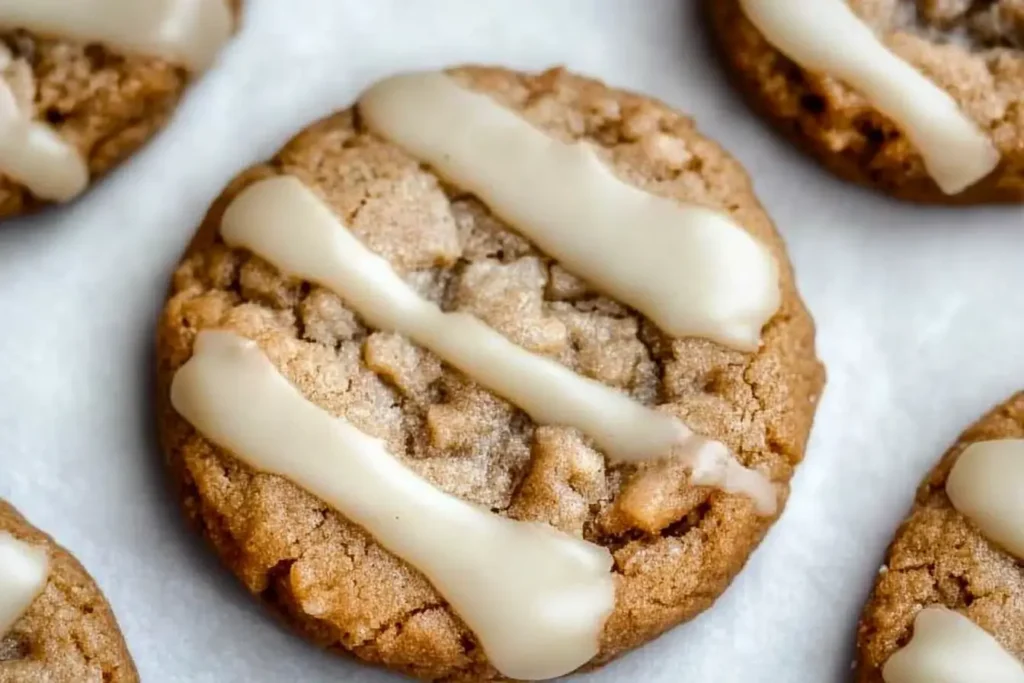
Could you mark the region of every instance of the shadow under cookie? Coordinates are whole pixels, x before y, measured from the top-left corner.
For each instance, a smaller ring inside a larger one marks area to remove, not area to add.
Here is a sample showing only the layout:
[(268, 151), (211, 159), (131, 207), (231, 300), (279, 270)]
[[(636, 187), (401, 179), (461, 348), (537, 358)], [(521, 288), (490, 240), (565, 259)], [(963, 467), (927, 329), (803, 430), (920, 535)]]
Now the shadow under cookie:
[[(258, 444), (218, 431), (229, 412), (266, 426), (285, 410), (311, 422), (304, 435), (321, 428), (326, 414), (363, 433), (348, 442), (354, 450), (383, 449), (435, 489), (494, 518), (550, 525), (562, 549), (582, 541), (593, 557), (608, 557), (615, 601), (583, 666), (595, 667), (707, 609), (738, 573), (783, 506), (794, 469), (801, 460), (825, 375), (814, 353), (814, 325), (800, 300), (782, 241), (757, 201), (739, 163), (697, 131), (692, 121), (656, 101), (559, 70), (526, 75), (499, 68), (467, 67), (448, 71), (448, 88), (485, 95), (485, 117), (496, 117), (534, 143), (539, 130), (571, 155), (593, 155), (601, 163), (601, 186), (644, 207), (696, 207), (696, 223), (737, 240), (721, 265), (728, 272), (749, 248), (770, 261), (775, 307), (756, 326), (748, 351), (688, 334), (670, 335), (637, 310), (601, 293), (497, 215), (492, 202), (443, 178), (432, 166), (369, 128), (366, 109), (346, 110), (306, 128), (270, 161), (242, 173), (214, 204), (178, 269), (158, 331), (159, 415), (165, 454), (186, 515), (248, 589), (305, 636), (326, 647), (427, 680), (466, 681), (505, 680), (460, 614), (418, 568), (384, 549), (378, 539), (308, 491), (323, 487), (325, 476), (271, 474), (241, 450), (289, 442), (276, 429)], [(771, 482), (772, 511), (765, 513), (747, 496), (693, 483), (684, 461), (619, 462), (596, 446), (596, 435), (531, 418), (535, 413), (482, 387), (487, 368), (475, 366), (475, 381), (411, 339), (366, 322), (383, 316), (395, 291), (412, 308), (393, 323), (469, 314), (484, 325), (445, 317), (475, 335), (486, 324), (499, 357), (513, 343), (525, 373), (541, 363), (566, 382), (627, 401), (642, 419), (673, 419), (728, 447), (735, 459), (718, 464)], [(327, 283), (287, 274), (251, 249), (229, 247), (223, 232), (241, 233), (257, 224), (264, 238), (304, 259), (359, 253)], [(243, 379), (269, 410), (229, 394), (236, 382), (211, 380), (215, 375)], [(332, 290), (369, 263), (377, 274), (343, 296)], [(578, 180), (570, 163), (565, 177), (554, 178), (552, 202)], [(394, 106), (390, 113), (417, 112), (442, 126), (447, 118), (421, 108)], [(380, 306), (366, 304), (365, 291), (378, 287)], [(736, 286), (709, 278), (708, 289)], [(454, 542), (451, 556), (473, 555)], [(493, 593), (516, 590), (510, 585), (492, 585)]]
[[(0, 532), (31, 549), (44, 551), (47, 565), (42, 578), (45, 583), (20, 617), (6, 633), (0, 633), (0, 683), (39, 683), (101, 680), (113, 683), (136, 683), (139, 678), (113, 613), (99, 589), (77, 560), (44, 533), (34, 528), (9, 504), (0, 499)], [(4, 590), (12, 590), (11, 583)]]

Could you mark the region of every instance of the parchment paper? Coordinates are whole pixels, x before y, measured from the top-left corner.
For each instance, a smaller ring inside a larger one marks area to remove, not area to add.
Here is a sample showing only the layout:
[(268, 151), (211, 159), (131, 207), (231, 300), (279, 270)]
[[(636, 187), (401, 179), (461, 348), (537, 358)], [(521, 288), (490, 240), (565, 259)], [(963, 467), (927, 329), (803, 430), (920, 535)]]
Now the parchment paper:
[(151, 414), (152, 332), (170, 272), (204, 210), (236, 171), (269, 155), (304, 124), (346, 105), (369, 83), (394, 71), (472, 61), (535, 69), (559, 63), (665, 100), (695, 116), (701, 128), (736, 154), (753, 176), (759, 195), (788, 241), (803, 293), (817, 321), (819, 353), (828, 366), (829, 380), (805, 463), (797, 475), (787, 512), (730, 590), (702, 617), (583, 680), (589, 683), (710, 681), (819, 683), (846, 680), (857, 616), (894, 529), (905, 514), (917, 482), (963, 426), (1024, 383), (1024, 215), (1019, 208), (952, 210), (904, 206), (835, 181), (771, 134), (729, 90), (708, 48), (694, 0), (249, 0), (244, 30), (216, 67), (195, 86), (169, 128), (132, 161), (73, 206), (0, 226), (0, 493), (74, 552), (102, 585), (118, 616), (145, 681), (153, 682), (394, 681), (397, 677), (322, 653), (277, 627), (185, 528), (163, 479)]

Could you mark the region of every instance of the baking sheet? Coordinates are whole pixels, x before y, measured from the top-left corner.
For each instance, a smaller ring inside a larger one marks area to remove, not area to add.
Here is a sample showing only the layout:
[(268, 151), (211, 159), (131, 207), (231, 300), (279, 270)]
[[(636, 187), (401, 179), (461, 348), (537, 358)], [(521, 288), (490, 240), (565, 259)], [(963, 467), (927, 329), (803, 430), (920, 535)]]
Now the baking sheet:
[(0, 493), (77, 555), (104, 588), (120, 620), (144, 680), (161, 682), (398, 681), (395, 676), (321, 653), (277, 627), (184, 527), (164, 484), (151, 416), (152, 330), (172, 268), (206, 207), (235, 172), (269, 155), (304, 124), (348, 104), (367, 83), (395, 71), (473, 61), (536, 69), (560, 63), (618, 85), (654, 95), (694, 115), (705, 133), (719, 140), (746, 164), (762, 199), (788, 242), (803, 293), (818, 323), (818, 349), (830, 377), (808, 453), (784, 516), (733, 586), (707, 614), (583, 680), (589, 683), (719, 681), (820, 683), (846, 680), (856, 619), (895, 526), (907, 510), (916, 483), (962, 427), (1024, 383), (1024, 213), (1018, 208), (947, 210), (900, 205), (835, 181), (780, 141), (746, 110), (721, 78), (698, 21), (697, 0), (250, 0), (244, 30), (213, 71), (197, 84), (165, 133), (73, 207), (0, 226)]

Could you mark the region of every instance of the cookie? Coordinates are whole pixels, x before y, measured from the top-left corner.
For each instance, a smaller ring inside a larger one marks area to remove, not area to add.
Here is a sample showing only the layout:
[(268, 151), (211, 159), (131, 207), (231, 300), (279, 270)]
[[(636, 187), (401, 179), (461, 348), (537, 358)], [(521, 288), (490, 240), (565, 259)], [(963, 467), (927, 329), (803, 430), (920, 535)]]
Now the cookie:
[(1019, 524), (1024, 515), (1024, 393), (1019, 393), (984, 416), (960, 436), (919, 488), (912, 511), (896, 535), (859, 625), (857, 679), (858, 683), (915, 683), (926, 681), (1024, 681), (1024, 533)]
[(756, 110), (838, 176), (905, 200), (929, 203), (970, 204), (1021, 201), (1024, 197), (1024, 34), (1024, 8), (1014, 0), (969, 1), (901, 0), (822, 0), (811, 11), (799, 0), (708, 0), (707, 9), (726, 64), (738, 85)]
[(0, 499), (0, 683), (72, 683), (101, 680), (112, 683), (135, 683), (139, 678), (113, 613), (99, 589), (77, 560), (45, 534), (31, 526), (12, 506)]
[(396, 77), (371, 88), (355, 107), (316, 123), (291, 140), (274, 158), (241, 174), (213, 205), (177, 271), (158, 329), (159, 419), (165, 455), (187, 516), (246, 587), (301, 634), (320, 645), (430, 681), (479, 681), (549, 678), (601, 664), (707, 609), (735, 576), (782, 509), (794, 469), (801, 460), (824, 377), (814, 352), (814, 326), (797, 293), (785, 248), (737, 161), (698, 133), (691, 120), (656, 101), (557, 69), (534, 75), (478, 66)]
[(69, 7), (63, 3), (16, 0), (0, 8), (0, 218), (30, 212), (46, 204), (70, 201), (85, 191), (89, 184), (135, 152), (166, 123), (191, 77), (208, 66), (233, 30), (241, 0), (138, 0), (129, 11), (123, 2), (111, 0), (82, 0)]

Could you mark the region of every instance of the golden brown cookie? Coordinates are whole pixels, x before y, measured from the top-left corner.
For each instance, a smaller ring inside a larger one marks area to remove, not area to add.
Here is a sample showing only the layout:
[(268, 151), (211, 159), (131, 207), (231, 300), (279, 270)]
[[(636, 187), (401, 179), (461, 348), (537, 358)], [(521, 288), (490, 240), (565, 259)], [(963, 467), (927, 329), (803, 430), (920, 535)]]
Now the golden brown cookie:
[(862, 683), (882, 683), (882, 668), (891, 656), (911, 640), (915, 618), (923, 607), (940, 606), (959, 612), (993, 636), (1011, 654), (1024, 662), (1024, 568), (1019, 560), (996, 544), (954, 507), (946, 491), (946, 483), (954, 464), (967, 447), (975, 442), (1024, 438), (1024, 393), (1019, 393), (991, 411), (963, 433), (919, 488), (911, 514), (898, 531), (861, 618), (858, 634), (857, 682)]
[[(57, 35), (41, 35), (25, 28), (0, 30), (0, 81), (7, 84), (19, 116), (38, 123), (51, 130), (85, 161), (89, 185), (135, 152), (164, 126), (182, 96), (192, 74), (182, 63), (151, 56), (141, 49), (131, 53), (96, 42), (87, 42)], [(31, 212), (49, 203), (69, 201), (81, 188), (65, 197), (44, 196), (41, 189), (31, 190), (32, 183), (0, 171), (0, 218)], [(211, 3), (226, 3), (237, 17), (241, 11), (241, 0), (202, 0)], [(1, 121), (5, 120), (7, 103), (3, 102)], [(0, 155), (0, 168), (4, 168), (4, 155)]]
[(366, 129), (356, 108), (341, 112), (305, 129), (269, 161), (243, 172), (214, 204), (179, 267), (158, 329), (159, 419), (165, 454), (187, 516), (249, 590), (304, 636), (324, 646), (431, 681), (502, 681), (474, 637), (422, 575), (384, 550), (359, 528), (286, 479), (256, 472), (197, 433), (170, 405), (169, 388), (176, 371), (191, 357), (197, 332), (216, 327), (258, 340), (307, 399), (385, 441), (390, 450), (440, 489), (514, 519), (543, 521), (609, 549), (615, 558), (616, 604), (590, 667), (599, 665), (707, 609), (735, 576), (776, 517), (759, 517), (749, 499), (692, 486), (683, 467), (669, 463), (609, 464), (573, 430), (542, 426), (403, 337), (368, 328), (333, 292), (284, 275), (257, 256), (225, 245), (217, 232), (226, 207), (246, 186), (275, 175), (292, 174), (314, 190), (363, 242), (442, 309), (470, 311), (513, 341), (643, 402), (681, 407), (693, 429), (724, 441), (745, 465), (762, 468), (779, 487), (781, 501), (803, 453), (825, 374), (814, 353), (814, 324), (799, 298), (782, 241), (754, 196), (745, 171), (721, 147), (699, 135), (692, 121), (659, 102), (559, 70), (527, 75), (498, 68), (465, 67), (449, 72), (462, 86), (489, 95), (555, 138), (591, 141), (620, 178), (656, 195), (721, 210), (766, 244), (781, 266), (782, 307), (764, 328), (761, 349), (747, 354), (699, 338), (669, 338), (634, 311), (592, 290), (491, 213), (475, 196), (440, 180), (431, 169)]
[(1015, 0), (988, 0), (980, 3), (967, 0), (849, 0), (849, 6), (874, 30), (888, 48), (953, 97), (963, 112), (989, 137), (1002, 159), (994, 171), (963, 192), (944, 194), (925, 168), (921, 155), (903, 132), (855, 89), (835, 78), (800, 67), (774, 47), (746, 16), (738, 0), (707, 0), (706, 5), (725, 63), (747, 100), (782, 132), (839, 177), (877, 189), (895, 197), (916, 202), (966, 204), (1021, 201), (1024, 197), (1024, 6)]
[(43, 546), (48, 550), (50, 573), (46, 586), (22, 617), (6, 635), (0, 635), (0, 683), (75, 683), (100, 680), (111, 683), (135, 683), (139, 678), (113, 613), (100, 590), (78, 561), (46, 534), (34, 528), (9, 504), (0, 499), (0, 531), (29, 544)]

